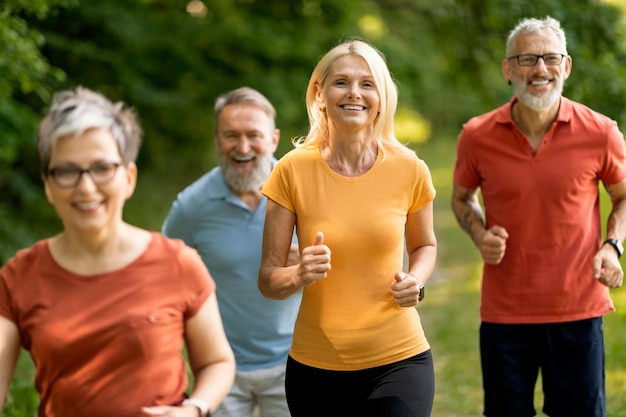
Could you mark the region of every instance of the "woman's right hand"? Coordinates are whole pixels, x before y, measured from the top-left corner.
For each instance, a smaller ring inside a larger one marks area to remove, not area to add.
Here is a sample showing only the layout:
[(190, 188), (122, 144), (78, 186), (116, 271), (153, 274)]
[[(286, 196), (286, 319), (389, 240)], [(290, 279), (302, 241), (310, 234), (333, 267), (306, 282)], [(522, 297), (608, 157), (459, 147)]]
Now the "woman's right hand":
[(316, 234), (313, 244), (303, 249), (300, 263), (298, 267), (298, 277), (304, 287), (327, 277), (327, 273), (331, 268), (331, 251), (329, 247), (324, 244), (324, 235), (321, 231)]

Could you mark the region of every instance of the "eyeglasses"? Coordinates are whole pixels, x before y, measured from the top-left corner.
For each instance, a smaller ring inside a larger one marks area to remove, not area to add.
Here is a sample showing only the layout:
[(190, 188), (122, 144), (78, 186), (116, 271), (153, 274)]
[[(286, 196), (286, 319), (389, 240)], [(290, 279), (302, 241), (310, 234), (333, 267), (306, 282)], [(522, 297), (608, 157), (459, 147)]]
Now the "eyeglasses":
[(83, 174), (87, 173), (95, 184), (102, 185), (112, 180), (118, 168), (122, 164), (114, 162), (99, 162), (92, 164), (88, 169), (82, 169), (74, 165), (65, 165), (52, 168), (47, 171), (47, 175), (51, 177), (54, 182), (61, 188), (71, 188), (77, 186), (81, 179)]
[(561, 64), (563, 59), (566, 55), (557, 53), (551, 53), (542, 55), (528, 54), (522, 54), (506, 58), (509, 60), (513, 59), (517, 59), (518, 65), (526, 67), (531, 67), (535, 66), (540, 58), (542, 58), (546, 66), (557, 66)]

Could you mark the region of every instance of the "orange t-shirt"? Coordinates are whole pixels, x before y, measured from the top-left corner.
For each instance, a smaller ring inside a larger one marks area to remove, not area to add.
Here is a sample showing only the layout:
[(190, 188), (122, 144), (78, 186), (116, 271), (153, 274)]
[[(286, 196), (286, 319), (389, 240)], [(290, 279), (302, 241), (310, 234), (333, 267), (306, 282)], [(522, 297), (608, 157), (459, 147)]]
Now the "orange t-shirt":
[(301, 363), (322, 369), (339, 370), (359, 370), (396, 362), (426, 351), (429, 347), (416, 308), (400, 308), (390, 292), (395, 273), (403, 270), (404, 237), (407, 214), (418, 210), (435, 198), (435, 191), (428, 168), (414, 153), (404, 149), (387, 147), (379, 152), (376, 162), (368, 172), (358, 177), (344, 177), (331, 170), (321, 156), (318, 150), (298, 149), (292, 151), (279, 160), (263, 190), (268, 197), (297, 215), (296, 229), (301, 248), (311, 245), (317, 231), (324, 232), (324, 243), (332, 250), (331, 269), (326, 278), (304, 288), (300, 311), (296, 322), (290, 355)]
[(215, 289), (215, 285), (199, 256), (180, 241), (168, 239), (155, 232), (148, 247), (139, 258), (126, 267), (110, 272), (86, 276), (74, 274), (60, 267), (51, 256), (46, 239), (20, 251), (0, 269), (0, 314), (18, 325), (23, 348), (29, 351), (36, 367), (35, 387), (40, 394), (39, 417), (138, 417), (142, 406), (176, 404), (183, 400), (187, 379), (183, 355), (185, 321), (196, 313)]
[(599, 180), (609, 185), (621, 182), (626, 176), (626, 162), (623, 136), (615, 122), (581, 104), (562, 98), (559, 112), (555, 121), (544, 137), (536, 154), (511, 119), (511, 107), (515, 99), (490, 113), (472, 119), (465, 126), (459, 137), (454, 179), (457, 184), (468, 189), (479, 188), (484, 202), (487, 228), (497, 224), (508, 231), (505, 256), (499, 265), (484, 265), (481, 305), (482, 321), (505, 324), (566, 322), (598, 317), (614, 309), (608, 289), (593, 277), (592, 259), (601, 246), (602, 230), (599, 202)]

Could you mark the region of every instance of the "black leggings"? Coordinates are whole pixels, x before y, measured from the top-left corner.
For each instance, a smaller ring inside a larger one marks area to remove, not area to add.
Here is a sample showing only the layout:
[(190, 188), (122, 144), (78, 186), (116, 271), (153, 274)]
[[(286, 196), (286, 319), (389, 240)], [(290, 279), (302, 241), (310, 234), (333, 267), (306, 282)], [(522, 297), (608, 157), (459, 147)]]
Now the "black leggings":
[(315, 368), (304, 365), (289, 357), (287, 362), (286, 379), (285, 385), (288, 405), (292, 417), (429, 417), (432, 410), (435, 386), (433, 361), (430, 350), (411, 358), (387, 365), (358, 371), (334, 371)]

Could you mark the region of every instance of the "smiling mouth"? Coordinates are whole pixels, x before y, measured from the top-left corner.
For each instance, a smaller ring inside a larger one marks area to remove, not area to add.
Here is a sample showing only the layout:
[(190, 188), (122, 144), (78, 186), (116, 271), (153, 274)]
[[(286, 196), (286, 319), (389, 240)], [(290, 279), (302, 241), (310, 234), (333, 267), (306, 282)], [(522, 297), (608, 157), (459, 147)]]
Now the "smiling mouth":
[(351, 110), (360, 111), (365, 110), (365, 108), (364, 106), (356, 105), (341, 105), (340, 107), (343, 109), (347, 110)]
[(256, 158), (256, 156), (255, 155), (251, 155), (253, 156), (241, 157), (233, 156), (232, 159), (237, 163), (246, 163), (253, 162)]
[(551, 81), (552, 80), (542, 79), (540, 80), (533, 80), (529, 83), (533, 86), (543, 86), (548, 85)]
[(78, 209), (83, 210), (91, 210), (99, 207), (101, 203), (99, 202), (92, 202), (90, 203), (76, 203), (75, 205)]

